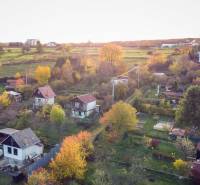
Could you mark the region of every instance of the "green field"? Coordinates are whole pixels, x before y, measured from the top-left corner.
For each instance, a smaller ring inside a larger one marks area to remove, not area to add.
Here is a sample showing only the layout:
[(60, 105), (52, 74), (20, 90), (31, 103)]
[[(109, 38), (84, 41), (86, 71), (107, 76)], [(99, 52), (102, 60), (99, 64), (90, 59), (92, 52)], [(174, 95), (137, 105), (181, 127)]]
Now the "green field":
[[(0, 54), (0, 77), (9, 76), (13, 76), (17, 72), (24, 74), (26, 70), (33, 71), (37, 65), (47, 65), (51, 67), (54, 66), (56, 59), (64, 55), (63, 54), (60, 50), (58, 50), (54, 49), (56, 48), (44, 48), (44, 50), (41, 54), (36, 52), (36, 48), (32, 48), (30, 52), (26, 54), (22, 54), (22, 52), (20, 48), (10, 48), (5, 50), (5, 52)], [(151, 50), (153, 49), (147, 49), (127, 48), (123, 48), (123, 61), (130, 67), (136, 64), (140, 64), (145, 63), (148, 59), (150, 55), (148, 55), (149, 50), (150, 51), (154, 51), (157, 49)], [(85, 54), (91, 57), (97, 62), (99, 61), (99, 52), (100, 48), (94, 47), (76, 47), (72, 49), (71, 53), (74, 54)], [(171, 49), (158, 49), (158, 51), (166, 55), (167, 55), (171, 54), (173, 50)]]

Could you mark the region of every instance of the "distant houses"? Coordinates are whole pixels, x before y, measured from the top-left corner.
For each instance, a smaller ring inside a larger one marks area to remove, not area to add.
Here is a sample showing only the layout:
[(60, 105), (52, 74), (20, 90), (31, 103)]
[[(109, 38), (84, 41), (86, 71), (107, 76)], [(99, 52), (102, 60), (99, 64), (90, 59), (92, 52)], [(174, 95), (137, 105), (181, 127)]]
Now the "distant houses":
[(58, 44), (55, 42), (49, 42), (44, 45), (47, 47), (56, 47)]
[(48, 85), (41, 87), (37, 88), (35, 92), (33, 93), (34, 101), (34, 106), (35, 108), (40, 107), (46, 104), (53, 105), (55, 101), (56, 94), (55, 93), (49, 85)]
[(72, 117), (79, 118), (84, 118), (90, 115), (95, 112), (99, 112), (99, 107), (96, 103), (96, 98), (93, 96), (89, 94), (87, 94), (83, 95), (77, 96), (71, 100), (71, 113)]
[(21, 93), (14, 91), (7, 91), (8, 94), (11, 101), (17, 102), (21, 102), (22, 101), (22, 97)]
[(25, 43), (25, 45), (32, 47), (36, 46), (39, 40), (37, 39), (27, 39)]
[(177, 44), (162, 44), (161, 47), (162, 49), (167, 48), (175, 48), (179, 45)]
[(2, 151), (4, 158), (11, 162), (13, 162), (16, 166), (17, 164), (21, 165), (24, 161), (29, 160), (31, 160), (42, 155), (43, 153), (43, 145), (40, 140), (30, 128), (29, 128), (22, 130), (18, 130), (10, 128), (0, 129), (0, 143), (2, 147)]

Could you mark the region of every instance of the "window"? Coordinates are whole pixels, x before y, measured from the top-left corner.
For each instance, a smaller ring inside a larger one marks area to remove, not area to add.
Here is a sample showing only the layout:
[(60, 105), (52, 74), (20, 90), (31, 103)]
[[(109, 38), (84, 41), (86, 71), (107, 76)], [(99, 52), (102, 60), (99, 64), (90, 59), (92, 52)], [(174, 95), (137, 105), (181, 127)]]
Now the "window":
[(15, 147), (14, 150), (14, 155), (18, 155), (18, 151)]
[(12, 152), (11, 147), (7, 147), (7, 150), (8, 154), (12, 154)]
[(75, 102), (75, 107), (78, 108), (79, 108), (80, 105), (79, 102)]

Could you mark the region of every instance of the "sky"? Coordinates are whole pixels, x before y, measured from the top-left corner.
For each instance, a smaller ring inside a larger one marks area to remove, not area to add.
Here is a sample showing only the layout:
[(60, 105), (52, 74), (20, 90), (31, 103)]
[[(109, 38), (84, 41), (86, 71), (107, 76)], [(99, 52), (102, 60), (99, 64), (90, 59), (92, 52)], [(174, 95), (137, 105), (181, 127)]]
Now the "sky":
[(66, 42), (86, 42), (88, 41), (95, 42), (123, 41), (153, 39), (160, 39), (192, 37), (200, 37), (200, 0), (0, 0), (0, 42), (19, 41), (25, 42), (24, 41), (31, 38), (39, 39), (43, 42), (47, 42), (54, 41), (63, 43)]

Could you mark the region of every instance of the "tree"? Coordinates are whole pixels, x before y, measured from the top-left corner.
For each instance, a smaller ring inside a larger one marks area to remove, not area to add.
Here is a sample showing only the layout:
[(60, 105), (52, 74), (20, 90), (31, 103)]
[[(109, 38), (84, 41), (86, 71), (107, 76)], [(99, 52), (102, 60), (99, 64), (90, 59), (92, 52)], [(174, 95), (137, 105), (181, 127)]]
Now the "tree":
[(65, 113), (61, 106), (59, 105), (53, 105), (53, 106), (50, 113), (50, 119), (52, 122), (59, 123), (63, 123), (65, 119)]
[(166, 58), (162, 53), (156, 52), (158, 53), (155, 53), (152, 55), (150, 57), (147, 64), (149, 70), (154, 71), (159, 71), (166, 67)]
[(51, 174), (46, 170), (42, 168), (39, 169), (33, 172), (34, 173), (30, 176), (29, 176), (28, 180), (27, 185), (54, 185), (58, 184), (53, 178)]
[(178, 149), (184, 154), (185, 159), (187, 159), (187, 157), (192, 157), (194, 156), (195, 148), (193, 144), (189, 139), (185, 138), (182, 139), (182, 138), (179, 139), (178, 137), (175, 144)]
[(184, 75), (194, 66), (196, 65), (191, 61), (190, 62), (186, 56), (182, 56), (182, 57), (176, 60), (169, 66), (169, 70), (175, 75)]
[(93, 152), (94, 151), (94, 147), (92, 143), (91, 138), (92, 136), (90, 132), (86, 131), (82, 131), (78, 133), (76, 137), (77, 137), (77, 139), (80, 143), (82, 147), (83, 151), (84, 152), (86, 157), (90, 156)]
[(124, 99), (128, 92), (128, 86), (126, 84), (120, 83), (115, 87), (115, 98), (116, 100), (120, 100)]
[(181, 160), (183, 159), (177, 159), (177, 160), (173, 162), (173, 164), (174, 168), (182, 174), (185, 174), (187, 170), (187, 166), (188, 168), (187, 163), (188, 162)]
[(107, 62), (111, 63), (111, 64), (116, 66), (117, 65), (121, 62), (122, 56), (122, 51), (121, 47), (115, 44), (107, 44), (103, 46), (100, 51), (100, 57), (102, 62)]
[(65, 138), (62, 144), (60, 151), (55, 158), (50, 164), (50, 167), (52, 170), (53, 175), (57, 180), (62, 181), (67, 178), (70, 178), (83, 179), (86, 169), (86, 164), (85, 155), (82, 149), (82, 147), (80, 143), (77, 139), (76, 136), (70, 136)]
[(187, 126), (200, 126), (200, 121), (199, 123), (200, 117), (200, 86), (192, 86), (188, 88), (185, 94), (183, 99), (180, 102), (176, 111), (176, 121), (178, 125)]
[(35, 71), (35, 78), (38, 82), (40, 84), (47, 84), (49, 79), (50, 79), (51, 75), (51, 71), (50, 67), (46, 66), (38, 66)]
[(38, 53), (42, 53), (43, 51), (43, 47), (40, 41), (37, 41), (37, 43), (36, 48)]
[(7, 92), (5, 90), (1, 96), (0, 94), (0, 105), (2, 105), (4, 107), (8, 107), (11, 103), (11, 101)]
[(136, 113), (136, 109), (130, 105), (121, 101), (118, 102), (112, 106), (112, 107), (108, 112), (104, 113), (103, 117), (101, 117), (100, 122), (100, 123), (105, 124), (111, 124), (112, 129), (117, 131), (119, 135), (125, 134), (124, 133), (128, 130), (133, 130), (135, 127), (137, 122)]
[(96, 74), (96, 65), (95, 61), (94, 61), (90, 58), (86, 56), (82, 58), (81, 62), (81, 66), (83, 70), (83, 72), (85, 72), (92, 75)]
[(16, 80), (17, 79), (21, 78), (21, 75), (18, 71), (15, 75)]
[(66, 60), (66, 62), (62, 65), (61, 72), (63, 81), (64, 80), (68, 83), (73, 83), (73, 68), (72, 68), (70, 60)]

